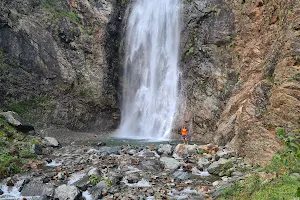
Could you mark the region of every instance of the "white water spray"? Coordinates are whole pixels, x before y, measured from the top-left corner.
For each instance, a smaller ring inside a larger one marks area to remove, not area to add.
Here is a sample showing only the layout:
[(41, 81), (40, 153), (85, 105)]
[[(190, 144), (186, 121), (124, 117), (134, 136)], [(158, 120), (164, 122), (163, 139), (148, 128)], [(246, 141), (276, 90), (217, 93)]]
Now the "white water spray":
[(122, 117), (119, 136), (127, 138), (148, 139), (160, 140), (169, 138), (170, 136), (177, 106), (178, 94), (178, 81), (179, 77), (178, 66), (180, 38), (180, 0), (135, 0), (127, 25), (126, 50), (123, 81), (123, 88)]

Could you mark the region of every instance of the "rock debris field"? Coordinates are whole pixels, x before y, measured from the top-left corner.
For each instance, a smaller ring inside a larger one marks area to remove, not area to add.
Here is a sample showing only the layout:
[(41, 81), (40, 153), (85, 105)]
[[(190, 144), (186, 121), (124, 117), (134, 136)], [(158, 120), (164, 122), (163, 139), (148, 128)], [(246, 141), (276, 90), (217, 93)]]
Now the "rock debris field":
[(220, 190), (231, 185), (235, 182), (242, 179), (256, 169), (248, 164), (241, 158), (235, 156), (234, 152), (228, 150), (224, 147), (219, 147), (212, 144), (202, 145), (187, 145), (171, 143), (167, 144), (161, 144), (155, 143), (152, 145), (129, 144), (117, 146), (106, 146), (105, 142), (100, 142), (96, 145), (85, 145), (61, 146), (55, 138), (45, 137), (44, 139), (47, 146), (40, 148), (37, 144), (32, 147), (35, 152), (39, 154), (38, 159), (28, 164), (32, 167), (28, 172), (4, 179), (1, 183), (0, 199), (50, 199), (69, 200), (84, 199), (88, 200), (93, 199), (209, 199), (214, 199), (219, 195)]

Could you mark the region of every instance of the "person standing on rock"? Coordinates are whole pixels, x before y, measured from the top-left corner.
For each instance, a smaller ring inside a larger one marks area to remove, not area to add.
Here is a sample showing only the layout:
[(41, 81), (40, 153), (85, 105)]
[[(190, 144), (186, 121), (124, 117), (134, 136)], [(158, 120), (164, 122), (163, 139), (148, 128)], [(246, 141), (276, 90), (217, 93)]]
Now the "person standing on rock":
[(182, 141), (183, 139), (184, 144), (188, 144), (188, 132), (185, 126), (184, 126), (181, 131), (182, 137)]

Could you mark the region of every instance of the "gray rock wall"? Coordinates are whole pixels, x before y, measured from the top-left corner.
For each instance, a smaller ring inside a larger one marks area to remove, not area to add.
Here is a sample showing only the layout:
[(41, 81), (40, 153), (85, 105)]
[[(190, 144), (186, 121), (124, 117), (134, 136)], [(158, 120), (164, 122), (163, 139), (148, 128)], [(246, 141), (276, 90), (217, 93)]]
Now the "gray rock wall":
[(231, 56), (230, 51), (232, 50), (233, 40), (235, 36), (234, 15), (230, 7), (225, 1), (219, 0), (200, 0), (198, 1), (186, 1), (183, 7), (182, 40), (182, 55), (181, 60), (182, 74), (181, 81), (182, 95), (180, 105), (180, 113), (177, 123), (179, 125), (192, 123), (192, 139), (200, 139), (205, 142), (210, 142), (217, 127), (217, 122), (224, 106), (238, 77), (237, 73), (232, 67)]
[(93, 127), (99, 130), (110, 130), (118, 125), (119, 108), (116, 91), (118, 64), (117, 58), (120, 35), (120, 24), (118, 18), (122, 16), (124, 6), (121, 1), (109, 0), (99, 0), (91, 1), (83, 0), (55, 1), (43, 0), (27, 0), (23, 1), (1, 1), (0, 6), (0, 70), (1, 74), (0, 85), (0, 105), (3, 110), (15, 110), (30, 122), (40, 126), (52, 124), (60, 126), (65, 126), (71, 129), (85, 129)]

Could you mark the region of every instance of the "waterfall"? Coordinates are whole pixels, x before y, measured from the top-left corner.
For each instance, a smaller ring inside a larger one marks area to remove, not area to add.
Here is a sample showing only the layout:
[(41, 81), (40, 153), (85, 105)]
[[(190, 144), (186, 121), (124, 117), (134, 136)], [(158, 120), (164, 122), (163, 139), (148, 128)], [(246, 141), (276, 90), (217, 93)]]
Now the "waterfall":
[(143, 139), (153, 139), (158, 140), (170, 138), (174, 119), (177, 107), (178, 95), (178, 85), (179, 73), (178, 68), (180, 37), (180, 0), (136, 0), (133, 5), (127, 24), (126, 49), (124, 65), (123, 84), (123, 94), (121, 116), (121, 123), (118, 135), (119, 137)]

